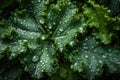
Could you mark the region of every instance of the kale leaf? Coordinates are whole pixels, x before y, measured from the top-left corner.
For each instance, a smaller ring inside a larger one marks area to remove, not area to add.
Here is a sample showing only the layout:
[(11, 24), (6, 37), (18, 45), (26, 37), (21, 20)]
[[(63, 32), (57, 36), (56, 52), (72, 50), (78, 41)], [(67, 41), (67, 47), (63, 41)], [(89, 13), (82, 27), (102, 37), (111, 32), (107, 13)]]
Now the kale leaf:
[[(86, 79), (91, 80), (98, 79), (95, 77), (100, 77), (104, 73), (105, 69), (104, 67), (107, 67), (107, 75), (114, 73), (120, 73), (120, 49), (119, 51), (120, 46), (119, 42), (120, 38), (119, 36), (120, 26), (119, 24), (120, 20), (119, 16), (114, 17), (110, 17), (110, 10), (103, 5), (96, 3), (103, 3), (101, 2), (93, 0), (74, 1), (72, 0), (28, 0), (30, 1), (17, 0), (19, 4), (18, 7), (11, 11), (11, 15), (7, 15), (7, 17), (0, 16), (0, 73), (0, 79), (5, 80), (9, 80), (10, 77), (13, 80), (19, 80), (23, 79), (22, 74), (29, 73), (28, 75), (34, 79), (37, 80), (45, 78), (45, 76), (51, 80), (61, 80), (59, 79), (66, 80), (82, 80)], [(9, 6), (14, 4), (14, 0), (10, 4), (6, 5), (2, 5), (3, 8), (0, 8), (0, 15), (5, 14), (4, 8)]]

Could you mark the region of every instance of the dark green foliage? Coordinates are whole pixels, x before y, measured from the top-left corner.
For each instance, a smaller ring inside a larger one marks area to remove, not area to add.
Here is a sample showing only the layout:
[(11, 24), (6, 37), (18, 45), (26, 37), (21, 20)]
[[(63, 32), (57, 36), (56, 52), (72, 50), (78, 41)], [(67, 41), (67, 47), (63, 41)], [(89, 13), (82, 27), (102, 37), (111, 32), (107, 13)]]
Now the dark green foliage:
[[(91, 37), (87, 37), (81, 41), (76, 45), (74, 50), (73, 51), (70, 55), (68, 53), (69, 57), (69, 58), (72, 63), (71, 68), (80, 72), (81, 72), (81, 75), (82, 73), (84, 77), (89, 79), (92, 80), (94, 78), (95, 78), (96, 75), (100, 76), (103, 72), (104, 70), (103, 66), (105, 65), (107, 67), (108, 71), (107, 73), (109, 73), (120, 72), (119, 66), (120, 68), (120, 61), (119, 63), (120, 59), (119, 57), (120, 55), (120, 51), (110, 47), (108, 46), (102, 45), (101, 46), (99, 42), (94, 39), (96, 38)], [(76, 51), (78, 52), (75, 52)]]
[[(5, 2), (5, 0), (3, 4), (0, 9), (0, 15), (1, 13), (0, 22), (0, 80), (24, 80), (22, 79), (29, 80), (87, 80), (93, 80), (101, 78), (106, 70), (107, 70), (105, 77), (111, 74), (120, 74), (120, 45), (118, 44), (120, 39), (118, 35), (120, 30), (119, 22), (120, 20), (119, 16), (114, 17), (110, 17), (110, 10), (105, 7), (106, 2), (102, 1), (88, 0), (75, 1), (71, 0), (56, 0), (58, 1), (50, 0), (33, 0), (25, 1), (21, 0)], [(9, 12), (4, 15), (4, 14), (8, 8)], [(13, 5), (17, 3), (17, 8)], [(12, 6), (14, 7), (10, 10), (9, 7), (11, 7)]]

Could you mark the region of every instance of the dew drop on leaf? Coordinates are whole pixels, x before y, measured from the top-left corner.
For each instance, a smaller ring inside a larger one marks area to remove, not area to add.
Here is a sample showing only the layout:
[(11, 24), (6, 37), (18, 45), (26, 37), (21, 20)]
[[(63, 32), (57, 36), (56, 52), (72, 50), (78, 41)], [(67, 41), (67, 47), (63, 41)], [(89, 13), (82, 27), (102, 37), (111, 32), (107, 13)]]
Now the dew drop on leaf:
[(26, 22), (26, 20), (23, 20), (23, 22)]
[(90, 47), (93, 49), (94, 49), (94, 46)]
[(41, 0), (38, 0), (38, 2), (41, 2)]
[(60, 52), (63, 52), (63, 48), (60, 48)]
[(44, 34), (41, 38), (43, 40), (47, 39), (46, 38)]
[(74, 41), (72, 41), (68, 44), (72, 47), (74, 45)]
[(55, 21), (54, 23), (53, 21), (53, 25), (56, 25)]
[(103, 63), (102, 60), (98, 60), (100, 61), (98, 62), (102, 64)]
[(20, 24), (23, 24), (21, 21)]
[(37, 62), (39, 60), (39, 56), (38, 55), (34, 55), (36, 56), (33, 56), (32, 60), (33, 62)]
[(28, 67), (26, 65), (25, 70), (26, 71), (28, 71)]
[(71, 65), (71, 69), (73, 69), (73, 67), (75, 66)]
[(87, 50), (89, 48), (87, 47), (83, 47), (84, 50)]
[(14, 57), (15, 55), (15, 53), (13, 53), (10, 55)]
[(85, 58), (88, 58), (88, 55), (85, 55)]
[(111, 52), (113, 50), (110, 49), (107, 51)]
[(61, 32), (63, 32), (63, 29), (61, 28), (58, 30)]
[(60, 7), (58, 10), (61, 11)]
[(77, 66), (79, 64), (76, 63), (73, 65)]
[(104, 55), (101, 56), (104, 58), (106, 58), (106, 56)]
[(50, 26), (47, 28), (52, 29), (52, 25), (48, 25)]
[(95, 52), (97, 52), (96, 48), (94, 51)]
[(88, 44), (84, 43), (82, 44), (85, 46)]
[(95, 56), (92, 56), (92, 58), (95, 58)]
[(39, 22), (42, 24), (46, 23), (45, 22), (44, 18), (41, 18)]
[(91, 69), (90, 71), (93, 72), (95, 71)]
[(79, 29), (82, 34), (83, 31), (83, 27), (80, 27)]

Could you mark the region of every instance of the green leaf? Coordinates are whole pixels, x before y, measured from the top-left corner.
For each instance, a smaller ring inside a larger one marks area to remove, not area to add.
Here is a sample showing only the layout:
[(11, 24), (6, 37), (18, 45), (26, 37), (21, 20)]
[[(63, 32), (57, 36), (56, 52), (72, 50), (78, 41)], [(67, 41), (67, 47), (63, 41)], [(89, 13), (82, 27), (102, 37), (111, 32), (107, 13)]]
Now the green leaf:
[[(24, 53), (23, 54), (20, 58), (22, 64), (23, 63), (25, 66), (25, 71), (29, 71), (30, 73), (31, 75), (32, 73), (32, 77), (34, 77), (38, 78), (38, 79), (42, 77), (42, 72), (45, 72), (49, 74), (47, 75), (51, 75), (54, 71), (55, 70), (54, 65), (54, 60), (55, 56), (54, 55), (55, 53), (54, 46), (52, 46), (52, 44), (45, 43), (41, 43), (40, 45), (31, 45), (33, 44), (29, 45), (29, 49), (26, 49), (28, 50)], [(37, 47), (35, 48), (33, 48), (33, 46)]]
[(118, 72), (120, 71), (120, 50), (118, 50), (110, 46), (105, 46), (101, 45), (94, 37), (87, 36), (89, 37), (87, 37), (79, 42), (80, 43), (76, 46), (75, 50), (78, 52), (73, 51), (69, 56), (69, 58), (72, 63), (71, 68), (76, 71), (80, 72), (83, 76), (89, 80), (91, 80), (95, 79), (95, 76), (99, 76), (103, 73), (104, 69), (104, 68), (102, 67), (106, 65), (108, 69), (108, 70), (107, 74), (111, 73)]
[(78, 33), (84, 34), (86, 31), (86, 26), (84, 21), (84, 17), (83, 15), (78, 13), (78, 8), (68, 0), (64, 0), (60, 1), (58, 0), (55, 4), (53, 1), (45, 0), (31, 0), (31, 4), (30, 2), (27, 9), (18, 10), (17, 8), (13, 13), (12, 11), (12, 16), (9, 18), (8, 23), (9, 26), (6, 28), (2, 28), (5, 29), (5, 32), (2, 32), (1, 37), (0, 36), (2, 43), (5, 43), (5, 45), (10, 47), (9, 53), (7, 53), (8, 58), (10, 59), (14, 59), (17, 57), (24, 66), (24, 70), (29, 72), (32, 76), (33, 77), (39, 79), (41, 78), (44, 72), (50, 75), (55, 72), (57, 67), (58, 67), (57, 63), (54, 61), (58, 59), (56, 57), (58, 53), (55, 51), (60, 50), (62, 53), (67, 44), (73, 46), (77, 41), (76, 37)]
[[(73, 80), (78, 79), (82, 79), (81, 75), (85, 78), (92, 80), (93, 79), (97, 76), (101, 75), (104, 69), (103, 66), (107, 66), (108, 70), (108, 73), (114, 73), (120, 71), (119, 69), (120, 65), (119, 54), (120, 51), (110, 46), (105, 45), (107, 46), (100, 45), (96, 39), (91, 37), (88, 37), (82, 40), (81, 36), (81, 34), (83, 38), (85, 33), (92, 35), (94, 35), (96, 38), (101, 39), (102, 42), (106, 44), (110, 43), (113, 36), (114, 35), (117, 39), (119, 41), (118, 33), (120, 29), (118, 24), (114, 23), (120, 18), (113, 18), (109, 17), (109, 10), (106, 8), (97, 4), (92, 0), (80, 1), (82, 4), (77, 3), (77, 6), (76, 3), (72, 0), (56, 0), (58, 1), (50, 0), (31, 0), (29, 1), (17, 0), (18, 2), (19, 8), (15, 8), (15, 10), (9, 12), (12, 14), (7, 16), (11, 16), (5, 20), (4, 19), (0, 20), (0, 60), (4, 59), (2, 58), (8, 59), (8, 61), (15, 60), (17, 59), (24, 72), (24, 71), (30, 74), (33, 78), (34, 79), (41, 79), (47, 76), (47, 78), (52, 77), (51, 80), (58, 79), (68, 79)], [(12, 79), (15, 80), (19, 75), (19, 77), (22, 75), (18, 74), (17, 74), (18, 68), (16, 69), (17, 66), (15, 66), (15, 71), (12, 67), (10, 71), (6, 72), (4, 76), (11, 74), (12, 75)], [(4, 66), (0, 69), (1, 73), (3, 72), (5, 66)], [(14, 70), (16, 74), (14, 78), (13, 76)], [(11, 5), (11, 4), (6, 5), (8, 6), (2, 7), (4, 8)], [(4, 13), (4, 10), (0, 10), (1, 11), (3, 11), (2, 14)], [(4, 79), (2, 78), (0, 77), (0, 79)], [(25, 76), (22, 72), (21, 74), (23, 74)]]
[(105, 44), (106, 44), (110, 43), (113, 35), (112, 28), (113, 28), (118, 25), (114, 24), (118, 19), (117, 17), (115, 18), (113, 18), (109, 16), (110, 12), (110, 10), (107, 10), (109, 9), (101, 5), (95, 3), (94, 0), (88, 0), (88, 4), (85, 4), (83, 7), (83, 13), (88, 19), (86, 23), (88, 24), (88, 26), (93, 28), (93, 33), (92, 33), (95, 37), (99, 39)]

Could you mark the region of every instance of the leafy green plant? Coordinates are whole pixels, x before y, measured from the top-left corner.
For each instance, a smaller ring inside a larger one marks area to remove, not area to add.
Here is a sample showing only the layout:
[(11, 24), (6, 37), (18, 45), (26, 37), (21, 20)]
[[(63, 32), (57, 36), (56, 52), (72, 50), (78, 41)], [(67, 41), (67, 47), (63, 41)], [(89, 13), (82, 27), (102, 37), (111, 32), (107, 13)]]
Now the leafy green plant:
[[(25, 5), (27, 6), (23, 5), (11, 12), (11, 14), (7, 20), (1, 17), (0, 24), (0, 64), (3, 65), (0, 69), (0, 74), (5, 75), (0, 77), (0, 79), (5, 80), (19, 80), (24, 79), (24, 74), (28, 72), (32, 79), (38, 80), (39, 79), (45, 79), (45, 75), (51, 80), (57, 80), (61, 79), (70, 80), (84, 79), (93, 80), (97, 77), (102, 75), (105, 69), (102, 67), (106, 66), (108, 69), (108, 74), (116, 73), (120, 73), (119, 71), (120, 63), (120, 55), (119, 44), (116, 49), (116, 47), (111, 45), (113, 36), (119, 36), (115, 32), (120, 30), (120, 26), (116, 22), (120, 20), (119, 17), (109, 17), (109, 10), (105, 7), (94, 2), (94, 0), (89, 0), (82, 3), (82, 7), (78, 7), (78, 4), (74, 3), (74, 1), (66, 0), (56, 0), (58, 1), (50, 0), (31, 0)], [(12, 64), (2, 64), (4, 62), (8, 62)], [(118, 38), (115, 40), (117, 41), (120, 39)], [(25, 1), (19, 1), (23, 3)], [(6, 67), (9, 65), (11, 67)], [(77, 77), (80, 76), (80, 78)], [(15, 65), (17, 66), (12, 66)]]

